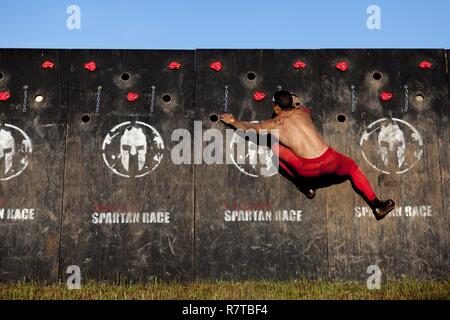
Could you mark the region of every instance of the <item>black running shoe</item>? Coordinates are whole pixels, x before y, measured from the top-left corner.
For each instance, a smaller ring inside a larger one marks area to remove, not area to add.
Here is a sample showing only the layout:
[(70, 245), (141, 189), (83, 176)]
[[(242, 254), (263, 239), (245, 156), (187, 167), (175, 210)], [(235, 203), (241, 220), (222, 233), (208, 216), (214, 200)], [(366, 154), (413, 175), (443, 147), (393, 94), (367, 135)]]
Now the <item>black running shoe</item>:
[(374, 216), (377, 220), (381, 220), (390, 212), (394, 209), (395, 205), (394, 201), (391, 199), (389, 199), (385, 201), (380, 201), (376, 199), (373, 204), (373, 208), (372, 206)]

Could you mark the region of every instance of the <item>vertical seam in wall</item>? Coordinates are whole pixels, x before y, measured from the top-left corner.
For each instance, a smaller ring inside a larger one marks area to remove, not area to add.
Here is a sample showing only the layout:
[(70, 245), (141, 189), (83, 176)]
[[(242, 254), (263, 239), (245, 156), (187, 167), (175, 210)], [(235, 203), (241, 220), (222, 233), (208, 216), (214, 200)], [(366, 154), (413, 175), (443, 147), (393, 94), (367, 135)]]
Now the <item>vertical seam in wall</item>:
[(192, 269), (191, 274), (192, 280), (196, 280), (196, 218), (195, 203), (196, 199), (195, 178), (195, 164), (192, 164), (192, 172), (193, 192), (192, 208), (193, 216), (193, 235), (192, 244), (193, 250), (192, 265)]
[[(322, 118), (322, 134), (324, 134), (325, 130), (325, 123), (324, 110), (323, 97), (322, 74), (322, 50), (317, 50), (318, 54), (318, 63), (319, 77), (320, 99)], [(329, 240), (328, 217), (328, 192), (325, 192), (325, 220), (326, 242), (326, 248), (327, 266), (327, 270), (328, 280), (331, 279), (330, 268), (329, 244)]]
[[(71, 82), (71, 74), (70, 70), (71, 62), (71, 50), (68, 50), (65, 52), (66, 56), (66, 61), (67, 73), (65, 74), (67, 78), (65, 79), (67, 87), (66, 90), (66, 110), (65, 121), (64, 144), (63, 170), (62, 183), (61, 204), (60, 215), (59, 238), (58, 262), (58, 266), (57, 281), (61, 281), (62, 272), (61, 269), (61, 256), (62, 244), (63, 222), (64, 210), (65, 182), (66, 166), (67, 148), (68, 126), (69, 103)], [(59, 95), (60, 103), (61, 101), (61, 95)], [(58, 90), (61, 90), (60, 85)]]
[[(191, 156), (192, 164), (192, 173), (193, 195), (192, 202), (193, 224), (193, 236), (192, 245), (193, 249), (192, 266), (192, 279), (195, 280), (197, 275), (196, 268), (196, 205), (195, 207), (196, 199), (196, 191), (195, 168), (195, 160), (194, 162), (195, 155), (195, 151), (192, 147), (192, 158)], [(194, 109), (197, 109), (197, 50), (194, 50)], [(196, 130), (193, 121), (192, 126), (193, 130)], [(194, 132), (191, 133), (194, 134)]]
[[(439, 152), (438, 157), (440, 175), (441, 197), (442, 212), (443, 212), (445, 217), (447, 214), (447, 209), (445, 205), (445, 196), (444, 191), (442, 166), (441, 157), (443, 150), (441, 147), (442, 143), (441, 142), (442, 133), (443, 135), (445, 126), (443, 125), (442, 121), (445, 116), (446, 108), (444, 108), (442, 112), (441, 118), (439, 122), (438, 133), (438, 148)], [(447, 99), (446, 107), (448, 107), (450, 102), (450, 92), (448, 91), (450, 78), (448, 72), (448, 59), (447, 52), (448, 51), (444, 50), (446, 76), (445, 77), (445, 83), (447, 87), (447, 95), (446, 99)], [(447, 228), (444, 228), (445, 243), (445, 247), (448, 248), (448, 235)], [(443, 262), (448, 265), (448, 258)], [(446, 255), (444, 251), (444, 259)]]
[(447, 80), (449, 80), (450, 80), (450, 79), (448, 79), (448, 57), (447, 52), (448, 51), (444, 50), (445, 64), (445, 68), (447, 76)]
[[(438, 133), (438, 137), (437, 141), (438, 145), (438, 150), (440, 150), (438, 154), (438, 162), (439, 166), (440, 180), (441, 198), (442, 212), (444, 213), (444, 217), (446, 214), (446, 210), (444, 198), (443, 174), (442, 169), (441, 155), (442, 153), (441, 144), (442, 146), (441, 140), (441, 136), (440, 134), (443, 127), (442, 123), (439, 124)], [(445, 235), (446, 241), (446, 248), (447, 246), (447, 235)], [(447, 228), (444, 228), (444, 232), (446, 233)]]

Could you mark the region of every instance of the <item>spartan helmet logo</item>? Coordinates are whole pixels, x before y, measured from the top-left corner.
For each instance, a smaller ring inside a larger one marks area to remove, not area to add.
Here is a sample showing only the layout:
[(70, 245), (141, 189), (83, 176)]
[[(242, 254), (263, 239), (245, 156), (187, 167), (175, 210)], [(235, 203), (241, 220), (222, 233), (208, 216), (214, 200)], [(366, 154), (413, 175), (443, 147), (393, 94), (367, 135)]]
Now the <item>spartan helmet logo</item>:
[[(247, 140), (237, 133), (235, 131), (228, 147), (230, 151), (229, 155), (233, 164), (243, 173), (247, 175), (255, 178), (260, 176), (269, 177), (278, 173), (278, 164), (273, 162), (273, 152), (271, 148), (271, 142), (265, 133), (261, 136), (266, 136), (266, 140), (264, 141), (259, 140), (259, 145), (251, 140)], [(253, 121), (255, 124), (257, 121)]]
[(32, 152), (32, 144), (30, 139), (24, 131), (13, 125), (5, 123), (0, 125), (0, 180), (9, 180), (21, 174), (28, 165), (28, 158)]
[(103, 159), (107, 167), (114, 173), (122, 177), (131, 178), (138, 178), (143, 177), (156, 169), (162, 160), (164, 152), (164, 144), (161, 136), (158, 131), (149, 124), (139, 121), (127, 121), (119, 124), (112, 128), (105, 137), (102, 146), (102, 151)]
[(370, 166), (379, 171), (386, 174), (400, 174), (406, 172), (415, 166), (421, 159), (424, 149), (422, 137), (416, 128), (404, 120), (396, 118), (383, 118), (375, 121), (368, 125), (361, 138), (360, 143), (362, 154), (365, 160)]
[(386, 125), (382, 125), (380, 131), (378, 135), (378, 140), (379, 152), (381, 159), (386, 167), (388, 166), (389, 162), (389, 153), (395, 152), (397, 160), (398, 168), (401, 168), (405, 160), (405, 151), (406, 147), (404, 134), (397, 124), (390, 123)]
[(273, 166), (272, 159), (273, 154), (272, 153), (271, 149), (265, 146), (260, 146), (255, 143), (251, 142), (248, 142), (248, 154), (249, 162), (251, 166), (254, 170), (257, 170), (258, 159), (262, 168), (262, 175), (264, 175), (265, 171), (263, 171), (264, 169), (268, 169)]
[[(15, 150), (15, 145), (14, 140), (11, 134), (11, 132), (1, 129), (0, 130), (0, 159), (4, 159), (5, 166), (4, 170), (4, 174), (7, 174), (10, 170), (12, 166), (13, 154), (14, 156)], [(0, 168), (1, 171), (3, 169), (1, 168)]]
[(120, 140), (120, 152), (121, 162), (125, 170), (129, 172), (130, 160), (130, 156), (137, 156), (138, 168), (139, 171), (143, 169), (145, 163), (147, 151), (147, 141), (146, 136), (141, 128), (132, 127), (128, 127), (124, 132)]

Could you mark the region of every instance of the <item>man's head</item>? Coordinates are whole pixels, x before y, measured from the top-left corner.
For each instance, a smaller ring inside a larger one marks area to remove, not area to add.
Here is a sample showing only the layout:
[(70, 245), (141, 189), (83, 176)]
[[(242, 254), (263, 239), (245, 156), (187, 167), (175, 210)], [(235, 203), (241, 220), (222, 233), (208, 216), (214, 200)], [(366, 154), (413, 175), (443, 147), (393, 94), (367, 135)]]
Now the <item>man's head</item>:
[(274, 93), (273, 100), (272, 99), (273, 104), (273, 108), (276, 114), (280, 114), (281, 112), (291, 110), (293, 107), (293, 100), (291, 95), (288, 91), (281, 90)]

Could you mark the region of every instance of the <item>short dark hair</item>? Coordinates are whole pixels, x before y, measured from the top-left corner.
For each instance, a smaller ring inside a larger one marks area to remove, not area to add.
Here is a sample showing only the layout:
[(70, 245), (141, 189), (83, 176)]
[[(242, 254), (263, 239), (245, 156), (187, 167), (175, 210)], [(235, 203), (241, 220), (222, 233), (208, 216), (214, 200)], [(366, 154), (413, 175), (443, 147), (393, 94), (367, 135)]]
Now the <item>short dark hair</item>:
[(275, 92), (275, 93), (273, 97), (273, 103), (274, 103), (279, 106), (282, 110), (289, 110), (293, 108), (293, 100), (291, 94), (287, 91), (282, 90)]

